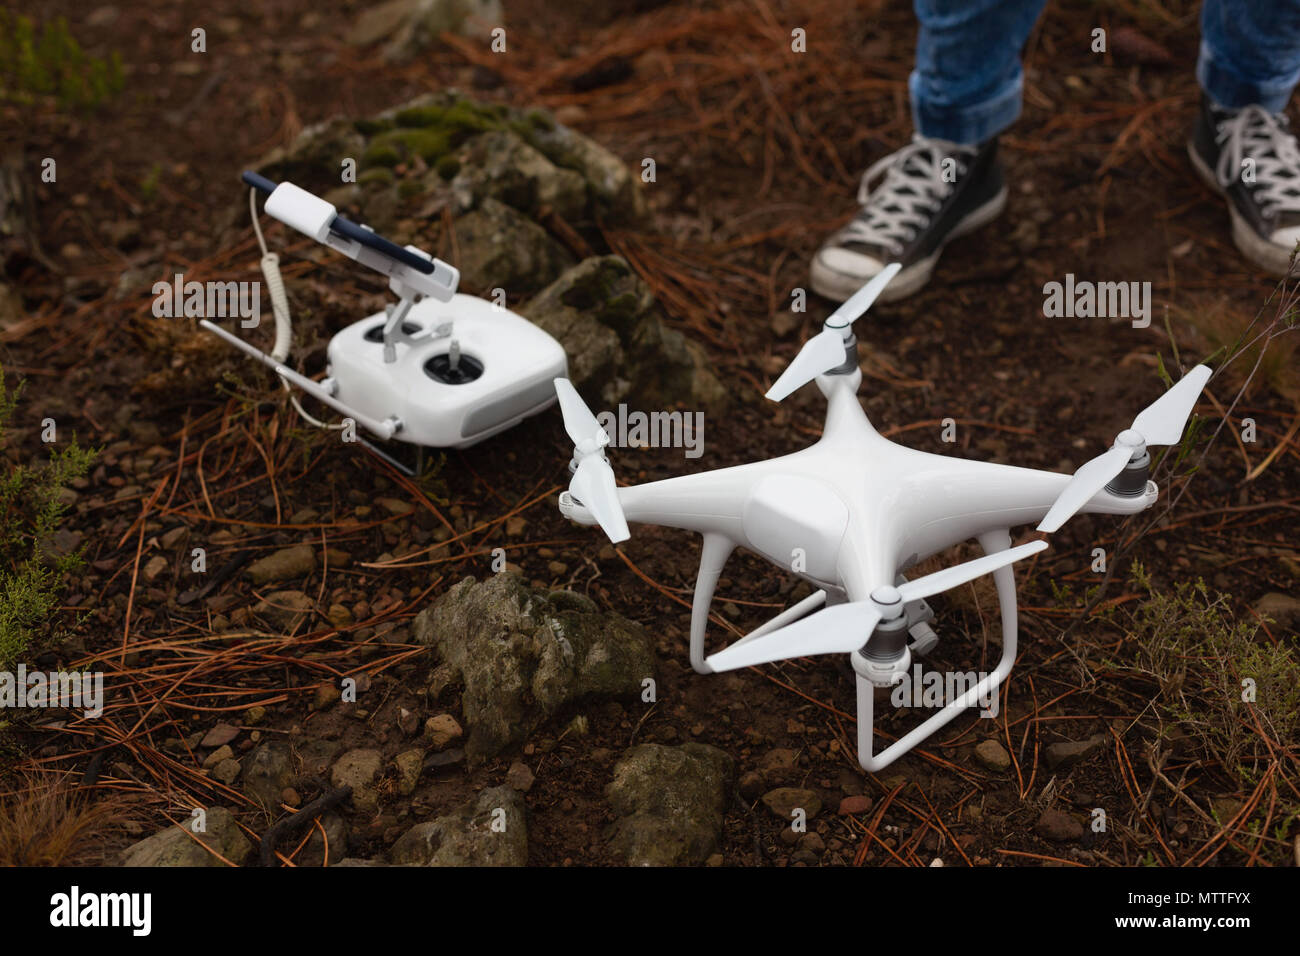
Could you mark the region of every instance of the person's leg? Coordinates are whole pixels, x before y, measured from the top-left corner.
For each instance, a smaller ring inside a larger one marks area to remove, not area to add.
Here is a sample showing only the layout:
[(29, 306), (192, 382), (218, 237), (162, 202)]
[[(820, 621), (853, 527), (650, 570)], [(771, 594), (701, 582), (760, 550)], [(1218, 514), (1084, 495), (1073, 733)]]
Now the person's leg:
[(1189, 156), (1198, 174), (1227, 200), (1234, 243), (1243, 254), (1272, 273), (1285, 274), (1300, 234), (1300, 148), (1283, 112), (1300, 77), (1300, 0), (1205, 0), (1202, 11), (1202, 40), (1196, 74), (1205, 94), (1189, 146)]
[(1020, 59), (1022, 48), (1047, 0), (914, 0), (919, 26), (915, 67), (908, 80), (915, 128), (921, 136), (965, 144), (983, 143), (1013, 124), (1021, 110), (1023, 77)]
[(881, 294), (882, 302), (903, 298), (926, 286), (946, 243), (995, 219), (1005, 206), (1006, 190), (996, 152), (996, 135), (1014, 121), (1020, 112), (1022, 81), (1019, 53), (1046, 0), (914, 0), (919, 26), (915, 68), (909, 82), (915, 129), (912, 142), (875, 163), (863, 176), (859, 194), (860, 213), (846, 226), (831, 236), (816, 253), (811, 264), (811, 285), (818, 294), (841, 302), (893, 261), (904, 266)]
[(1202, 10), (1202, 39), (1197, 67), (1197, 80), (1216, 106), (1230, 111), (1257, 104), (1272, 114), (1284, 110), (1300, 77), (1300, 4), (1291, 0), (1205, 0)]

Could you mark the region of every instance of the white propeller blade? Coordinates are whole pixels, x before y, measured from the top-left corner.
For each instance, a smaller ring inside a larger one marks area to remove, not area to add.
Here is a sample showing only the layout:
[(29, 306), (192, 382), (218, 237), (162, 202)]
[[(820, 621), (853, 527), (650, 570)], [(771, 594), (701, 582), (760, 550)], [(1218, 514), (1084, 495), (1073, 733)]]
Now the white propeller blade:
[(869, 309), (876, 299), (902, 267), (898, 262), (888, 265), (841, 305), (826, 319), (823, 330), (807, 342), (766, 394), (769, 399), (780, 401), (820, 375), (842, 364), (845, 359), (844, 330)]
[[(1197, 365), (1134, 419), (1131, 429), (1146, 446), (1165, 446), (1177, 444), (1199, 396), (1211, 374), (1209, 366)], [(1117, 441), (1117, 445), (1079, 467), (1036, 530), (1054, 533), (1123, 470), (1134, 453), (1140, 446)]]
[(1055, 532), (1125, 468), (1132, 455), (1134, 448), (1117, 445), (1086, 463), (1078, 469), (1036, 529), (1050, 534)]
[(570, 492), (590, 511), (612, 542), (617, 543), (628, 539), (630, 535), (617, 493), (617, 487), (613, 471), (608, 462), (598, 455), (593, 455), (580, 461), (571, 481)]
[[(863, 647), (884, 616), (884, 609), (873, 599), (830, 607), (770, 633), (732, 646), (707, 658), (707, 662), (714, 671), (725, 671), (779, 660), (830, 653), (849, 653)], [(1048, 542), (1038, 540), (946, 568), (897, 587), (898, 603), (889, 605), (901, 613), (903, 604), (940, 593), (994, 571), (1048, 547)]]
[(1176, 445), (1180, 440), (1185, 426), (1206, 383), (1211, 375), (1211, 369), (1204, 365), (1198, 365), (1191, 370), (1179, 381), (1135, 418), (1132, 428), (1143, 436), (1148, 445), (1163, 446)]
[(948, 567), (900, 585), (898, 591), (904, 604), (935, 595), (976, 579), (1047, 548), (1049, 542), (1036, 540), (1021, 545)]
[(554, 382), (567, 434), (574, 443), (578, 464), (570, 484), (570, 492), (593, 516), (612, 542), (617, 543), (628, 539), (630, 535), (617, 491), (617, 486), (613, 471), (601, 450), (609, 441), (608, 435), (567, 378), (555, 378)]
[(566, 378), (555, 378), (554, 383), (566, 431), (575, 446), (589, 440), (594, 440), (602, 445), (608, 442), (608, 436), (570, 381)]
[(707, 662), (714, 671), (720, 672), (779, 660), (830, 653), (850, 653), (863, 647), (882, 617), (880, 609), (870, 600), (827, 607), (808, 617), (750, 641), (730, 647), (708, 657)]

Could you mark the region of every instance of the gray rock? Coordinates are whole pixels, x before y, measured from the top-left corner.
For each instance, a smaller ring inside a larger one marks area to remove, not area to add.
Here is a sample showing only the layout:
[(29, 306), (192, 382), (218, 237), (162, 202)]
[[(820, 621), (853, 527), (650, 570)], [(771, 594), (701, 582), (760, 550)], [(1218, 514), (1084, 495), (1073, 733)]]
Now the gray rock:
[(239, 761), (232, 758), (220, 760), (212, 769), (212, 776), (217, 780), (227, 785), (233, 784), (238, 777), (241, 769)]
[(525, 810), (522, 797), (508, 786), (484, 789), (476, 798), (452, 813), (415, 826), (398, 838), (389, 854), (394, 864), (416, 864), (428, 866), (524, 866), (527, 861), (527, 838)]
[(213, 748), (228, 744), (234, 740), (240, 732), (238, 728), (228, 723), (220, 722), (210, 729), (201, 741), (200, 746)]
[(346, 37), (349, 43), (361, 46), (387, 41), (382, 57), (392, 62), (406, 61), (436, 42), (440, 34), (446, 32), (479, 39), (489, 38), (494, 27), (502, 26), (504, 22), (501, 0), (388, 0), (382, 3), (367, 7), (358, 14)]
[(521, 307), (520, 312), (561, 342), (569, 358), (570, 379), (584, 396), (602, 406), (613, 406), (631, 397), (648, 409), (680, 407), (720, 410), (727, 402), (727, 393), (711, 370), (703, 351), (680, 334), (664, 325), (649, 287), (620, 256), (590, 257), (558, 278)]
[(408, 750), (398, 754), (394, 760), (398, 777), (398, 792), (403, 795), (409, 795), (415, 790), (423, 770), (425, 751), (417, 748)]
[(986, 768), (993, 771), (1001, 772), (1010, 768), (1012, 763), (1010, 756), (1003, 746), (997, 740), (989, 739), (983, 741), (975, 747), (975, 755), (978, 761)]
[(383, 757), (379, 751), (371, 748), (357, 748), (346, 752), (340, 756), (331, 769), (331, 782), (336, 787), (350, 786), (352, 790), (352, 802), (360, 810), (371, 813), (378, 807), (378, 795), (373, 786), (383, 764)]
[(528, 792), (532, 787), (535, 781), (535, 776), (532, 770), (524, 763), (520, 761), (514, 761), (508, 769), (505, 780), (506, 785), (522, 793)]
[(411, 632), (416, 643), (432, 646), (462, 687), (462, 716), (470, 731), (464, 747), (471, 761), (482, 760), (520, 742), (563, 707), (588, 696), (633, 697), (641, 693), (642, 681), (654, 675), (654, 661), (650, 641), (640, 626), (613, 613), (602, 613), (590, 600), (570, 592), (534, 590), (513, 573), (502, 572), (481, 583), (467, 577), (416, 617)]
[(268, 593), (255, 609), (255, 613), (287, 632), (293, 631), (314, 612), (315, 601), (301, 590), (279, 590)]
[(321, 827), (313, 825), (306, 845), (295, 859), (295, 863), (300, 866), (317, 867), (339, 863), (347, 857), (350, 838), (350, 828), (346, 819), (338, 813), (326, 812), (317, 817)]
[(700, 865), (717, 850), (734, 769), (732, 759), (722, 751), (708, 745), (691, 742), (674, 747), (646, 743), (629, 749), (615, 766), (613, 779), (604, 791), (618, 819), (607, 832), (611, 848), (634, 866)]
[(587, 207), (587, 187), (582, 175), (572, 170), (557, 166), (513, 131), (493, 130), (470, 139), (456, 154), (457, 173), (451, 181), (451, 189), (459, 212), (472, 209), (486, 198), (496, 199), (531, 217), (537, 216), (542, 208), (548, 207), (570, 223), (583, 218)]
[(279, 740), (266, 740), (257, 745), (243, 760), (244, 777), (243, 788), (245, 794), (265, 808), (273, 809), (278, 806), (284, 789), (290, 786), (293, 780), (293, 761), (291, 749), (287, 743)]
[(460, 270), (462, 286), (468, 291), (483, 293), (500, 286), (509, 293), (532, 292), (555, 280), (574, 261), (573, 257), (539, 225), (499, 200), (487, 196), (471, 211), (457, 218), (454, 224), (459, 255), (456, 264)]
[(1284, 628), (1294, 628), (1300, 621), (1300, 599), (1290, 595), (1277, 592), (1268, 592), (1254, 604), (1254, 611), (1261, 617), (1270, 619)]
[[(239, 827), (230, 811), (223, 807), (211, 807), (206, 810), (205, 832), (197, 833), (173, 825), (127, 848), (123, 853), (124, 867), (143, 867), (226, 866), (222, 858), (237, 866), (242, 865), (252, 852), (252, 846)], [(183, 824), (188, 827), (190, 821), (182, 817)]]
[(1048, 745), (1044, 751), (1045, 761), (1050, 769), (1064, 769), (1075, 764), (1089, 756), (1101, 748), (1109, 738), (1103, 734), (1097, 734), (1084, 741), (1074, 742), (1059, 742)]
[(316, 566), (315, 550), (309, 545), (303, 544), (278, 550), (250, 564), (245, 571), (245, 576), (253, 583), (259, 585), (303, 578), (313, 572)]
[(764, 805), (776, 816), (787, 824), (793, 822), (793, 814), (796, 809), (802, 809), (806, 815), (806, 819), (810, 820), (818, 814), (822, 807), (821, 797), (814, 791), (800, 788), (785, 787), (775, 789), (764, 794), (761, 799)]
[[(306, 187), (321, 176), (323, 171), (332, 171), (336, 177), (344, 158), (358, 159), (365, 149), (366, 138), (352, 121), (339, 116), (303, 129), (289, 146), (276, 148), (257, 161), (252, 168), (276, 180), (287, 180)], [(247, 221), (247, 209), (243, 213), (243, 221)]]

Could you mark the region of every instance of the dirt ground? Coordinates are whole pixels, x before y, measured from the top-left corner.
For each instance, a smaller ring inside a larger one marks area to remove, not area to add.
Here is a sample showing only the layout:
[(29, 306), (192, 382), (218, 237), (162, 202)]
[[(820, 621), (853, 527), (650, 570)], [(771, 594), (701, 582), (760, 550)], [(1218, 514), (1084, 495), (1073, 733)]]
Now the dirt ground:
[[(852, 214), (858, 174), (911, 133), (905, 86), (916, 28), (907, 4), (742, 2), (506, 3), (509, 52), (493, 55), (482, 42), (452, 38), (399, 67), (341, 40), (357, 2), (328, 14), (307, 1), (94, 5), (49, 0), (40, 16), (64, 15), (90, 54), (122, 53), (126, 90), (94, 112), (0, 105), (8, 141), (29, 165), (57, 156), (58, 182), (35, 187), (38, 253), (12, 256), (6, 267), (31, 319), (0, 335), (5, 374), (28, 381), (11, 447), (36, 456), (42, 417), (104, 449), (68, 520), (86, 547), (86, 566), (69, 585), (53, 662), (107, 652), (131, 688), (94, 731), (19, 725), (7, 735), (8, 786), (39, 768), (83, 774), (98, 752), (94, 792), (130, 807), (133, 823), (103, 839), (110, 850), (157, 830), (185, 797), (238, 806), (243, 796), (200, 772), (201, 754), (163, 752), (161, 744), (266, 706), (263, 734), (308, 734), (396, 753), (402, 707), (426, 717), (427, 660), (407, 640), (410, 619), (453, 582), (487, 574), (491, 548), (503, 545), (527, 579), (578, 591), (643, 625), (656, 639), (661, 678), (656, 707), (605, 702), (587, 710), (588, 733), (567, 733), (561, 716), (524, 748), (475, 768), (440, 769), (373, 819), (353, 818), (353, 856), (377, 856), (411, 820), (458, 805), (523, 759), (537, 775), (528, 796), (530, 864), (613, 865), (602, 834), (611, 816), (602, 791), (629, 743), (703, 741), (733, 755), (741, 782), (718, 848), (725, 865), (925, 865), (1288, 864), (1298, 826), (1294, 739), (1259, 788), (1173, 749), (1150, 762), (1157, 685), (1124, 669), (1131, 650), (1114, 618), (1081, 617), (1095, 547), (1115, 548), (1133, 528), (1101, 517), (1077, 519), (1020, 570), (1021, 650), (995, 721), (965, 715), (877, 777), (856, 766), (853, 685), (843, 661), (821, 657), (707, 678), (690, 671), (686, 647), (697, 544), (678, 532), (640, 526), (617, 550), (555, 509), (571, 447), (553, 413), (468, 451), (448, 453), (435, 479), (419, 483), (302, 425), (278, 390), (231, 354), (215, 353), (260, 401), (185, 387), (187, 329), (163, 329), (149, 314), (151, 283), (182, 269), (195, 278), (255, 278), (256, 256), (237, 172), (308, 125), (337, 114), (363, 117), (427, 91), (456, 86), (484, 99), (546, 108), (636, 166), (653, 157), (652, 230), (605, 234), (655, 290), (672, 326), (704, 345), (734, 397), (730, 412), (706, 422), (706, 455), (692, 462), (670, 449), (619, 450), (612, 460), (628, 483), (787, 453), (817, 438), (821, 404), (807, 389), (778, 407), (761, 395), (829, 307), (813, 296), (804, 315), (786, 312), (820, 240)], [(1003, 219), (947, 249), (936, 282), (909, 301), (877, 308), (861, 329), (864, 408), (882, 433), (924, 450), (1068, 471), (1098, 452), (1162, 389), (1155, 366), (1188, 368), (1257, 314), (1276, 287), (1235, 253), (1222, 203), (1195, 179), (1182, 147), (1197, 104), (1195, 6), (1053, 4), (1027, 46), (1024, 117), (1001, 141), (1012, 194)], [(1142, 561), (1159, 589), (1198, 575), (1226, 594), (1242, 619), (1266, 592), (1295, 593), (1299, 455), (1293, 354), (1257, 377), (1170, 515), (1134, 545), (1108, 583), (1105, 606), (1121, 612), (1143, 597), (1125, 578), (1130, 560)], [(302, 540), (353, 556), (307, 584), (322, 608), (342, 603), (357, 621), (341, 631), (320, 618), (279, 641), (217, 642), (219, 627), (246, 623), (263, 595), (236, 574), (197, 599), (182, 553), (202, 542), (212, 572)], [(1065, 275), (1152, 283), (1155, 317), (1148, 330), (1100, 319), (1043, 319), (1042, 285)], [(336, 258), (288, 280), (312, 305), (301, 362), (319, 365), (326, 334), (383, 302), (382, 289)], [(996, 604), (986, 584), (936, 598), (937, 668), (988, 671), (998, 652)], [(735, 555), (720, 584), (713, 633), (750, 630), (800, 592), (752, 555)], [(756, 797), (773, 782), (817, 790), (826, 806), (810, 824), (825, 849), (805, 856)], [(364, 666), (376, 705), (362, 721), (320, 712), (314, 695), (320, 682)], [(1063, 842), (1039, 825), (1052, 806), (1083, 816), (1105, 806), (1109, 831)], [(1042, 756), (1049, 744), (1099, 736), (1102, 743), (1077, 765), (1049, 769)], [(1214, 429), (1242, 376), (1216, 378), (1199, 410)], [(1013, 756), (1010, 771), (987, 770), (972, 750), (992, 737)], [(378, 568), (380, 555), (431, 549), (445, 528), (455, 537), (404, 567)], [(1258, 638), (1295, 650), (1295, 628), (1268, 624)], [(205, 61), (188, 51), (192, 26), (209, 29)], [(1234, 808), (1230, 827), (1203, 812), (1217, 799)], [(414, 516), (372, 507), (385, 496), (410, 502)], [(1090, 52), (1092, 27), (1110, 31), (1110, 53)], [(1260, 442), (1236, 442), (1242, 417), (1256, 420)], [(807, 29), (809, 53), (790, 53), (792, 27)], [(889, 718), (881, 731), (900, 735), (916, 716)], [(866, 795), (857, 813), (837, 813), (842, 798)], [(957, 420), (957, 444), (940, 440), (945, 418)], [(169, 561), (151, 580), (144, 573), (158, 554)]]

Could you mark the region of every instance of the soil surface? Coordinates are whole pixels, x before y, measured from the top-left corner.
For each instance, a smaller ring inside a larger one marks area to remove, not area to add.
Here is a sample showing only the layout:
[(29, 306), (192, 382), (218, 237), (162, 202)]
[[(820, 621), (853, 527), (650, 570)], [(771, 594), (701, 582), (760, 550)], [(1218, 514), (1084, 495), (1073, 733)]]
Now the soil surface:
[[(409, 745), (402, 721), (459, 709), (427, 700), (428, 655), (409, 643), (411, 619), (457, 580), (486, 577), (499, 546), (529, 582), (574, 590), (646, 627), (657, 646), (657, 703), (603, 702), (555, 718), (521, 748), (479, 765), (428, 770), (412, 795), (386, 794), (376, 815), (350, 811), (352, 856), (379, 857), (413, 821), (450, 811), (524, 761), (537, 777), (527, 795), (529, 864), (616, 865), (604, 833), (613, 818), (604, 793), (617, 758), (633, 743), (708, 742), (735, 758), (738, 782), (714, 862), (730, 865), (1069, 865), (1288, 862), (1297, 828), (1225, 768), (1150, 748), (1162, 730), (1151, 709), (1161, 687), (1124, 669), (1131, 652), (1118, 619), (1079, 615), (1097, 575), (1092, 551), (1130, 541), (1136, 524), (1081, 517), (1053, 537), (1053, 548), (1020, 567), (1020, 655), (994, 720), (966, 714), (878, 776), (856, 766), (853, 685), (845, 659), (813, 658), (718, 676), (696, 676), (687, 663), (689, 604), (699, 548), (682, 533), (639, 525), (618, 549), (557, 513), (571, 447), (553, 413), (469, 450), (447, 452), (433, 476), (418, 481), (302, 422), (269, 376), (221, 349), (196, 344), (192, 321), (152, 319), (150, 285), (181, 270), (196, 278), (257, 278), (240, 169), (329, 116), (364, 117), (428, 91), (456, 86), (486, 100), (547, 108), (636, 167), (654, 159), (650, 229), (604, 233), (654, 289), (671, 325), (704, 346), (734, 397), (729, 413), (707, 419), (701, 459), (670, 449), (621, 449), (611, 455), (619, 479), (633, 483), (787, 453), (817, 439), (823, 402), (807, 388), (778, 407), (761, 395), (831, 306), (811, 295), (806, 313), (788, 311), (818, 243), (851, 215), (860, 171), (911, 135), (905, 85), (916, 28), (906, 4), (653, 3), (626, 5), (507, 2), (508, 53), (492, 54), (484, 41), (450, 38), (400, 66), (342, 39), (359, 2), (329, 13), (303, 0), (99, 6), (49, 0), (41, 16), (65, 15), (89, 54), (122, 53), (126, 90), (93, 112), (3, 105), (7, 144), (29, 168), (56, 156), (58, 182), (33, 187), (39, 250), (10, 256), (7, 273), (30, 318), (0, 335), (6, 376), (28, 380), (10, 453), (39, 456), (41, 418), (103, 450), (67, 522), (87, 549), (45, 660), (70, 662), (107, 651), (129, 687), (91, 732), (27, 725), (9, 730), (9, 783), (36, 768), (83, 773), (99, 751), (94, 791), (131, 808), (132, 824), (107, 839), (116, 849), (164, 826), (190, 799), (246, 808), (245, 797), (200, 771), (207, 750), (163, 747), (225, 720), (248, 734), (377, 748), (388, 761)], [(1223, 204), (1196, 179), (1183, 150), (1197, 102), (1195, 6), (1143, 18), (1055, 4), (1027, 44), (1024, 117), (1001, 141), (1011, 197), (1001, 220), (948, 248), (932, 286), (908, 301), (876, 308), (861, 327), (864, 409), (884, 434), (926, 451), (1068, 471), (1099, 452), (1163, 388), (1155, 366), (1187, 369), (1266, 307), (1276, 285), (1235, 253)], [(1116, 561), (1103, 601), (1121, 611), (1144, 597), (1125, 577), (1139, 560), (1158, 589), (1199, 576), (1227, 595), (1242, 619), (1266, 592), (1295, 593), (1299, 472), (1293, 355), (1266, 363), (1190, 481), (1163, 484), (1158, 512), (1182, 488), (1176, 507)], [(318, 372), (329, 333), (385, 302), (385, 288), (339, 257), (301, 258), (302, 244), (280, 249), (299, 318), (298, 365)], [(1000, 652), (996, 599), (984, 581), (934, 599), (940, 643), (927, 667), (990, 671)], [(719, 584), (712, 634), (740, 635), (807, 591), (749, 554), (736, 554)], [(1043, 284), (1065, 277), (1152, 283), (1153, 323), (1043, 317)], [(237, 572), (248, 561), (300, 542), (346, 554), (293, 585), (254, 586)], [(215, 640), (233, 629), (266, 634), (258, 606), (278, 586), (302, 588), (321, 612), (280, 637)], [(813, 789), (824, 803), (802, 839), (758, 799), (778, 785)], [(368, 675), (364, 717), (321, 701), (317, 687), (347, 673)], [(1213, 381), (1199, 411), (1214, 430), (1244, 378), (1241, 362)], [(1222, 828), (1203, 811), (1218, 799), (1258, 814), (1266, 839)], [(1060, 834), (1050, 810), (1083, 821), (1104, 807), (1108, 831)], [(1049, 744), (1098, 740), (1074, 765), (1047, 766)], [(186, 381), (194, 361), (231, 373), (222, 392)], [(1002, 745), (1011, 767), (990, 770), (974, 751), (986, 739)], [(1296, 806), (1294, 755), (1270, 780)], [(1295, 650), (1295, 628), (1272, 623), (1258, 637)], [(879, 731), (897, 737), (919, 718), (891, 712)], [(1090, 52), (1092, 27), (1110, 30), (1110, 52)], [(207, 27), (208, 53), (189, 52), (193, 26)], [(206, 548), (207, 577), (190, 573), (193, 547)], [(1244, 417), (1256, 421), (1258, 444), (1236, 441)], [(806, 28), (809, 53), (790, 52), (792, 28)], [(352, 620), (338, 627), (323, 612), (338, 604)], [(943, 420), (956, 420), (956, 442), (943, 441)]]

